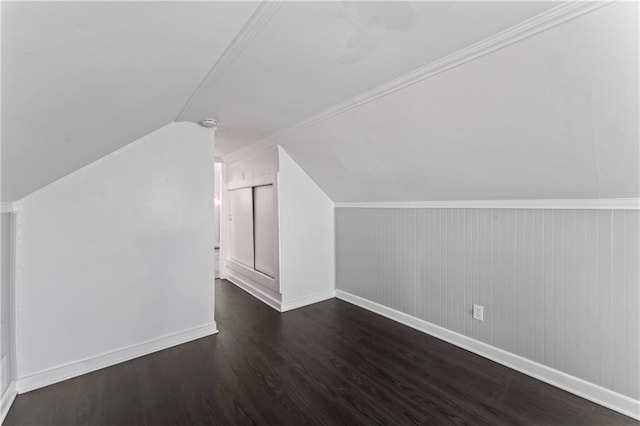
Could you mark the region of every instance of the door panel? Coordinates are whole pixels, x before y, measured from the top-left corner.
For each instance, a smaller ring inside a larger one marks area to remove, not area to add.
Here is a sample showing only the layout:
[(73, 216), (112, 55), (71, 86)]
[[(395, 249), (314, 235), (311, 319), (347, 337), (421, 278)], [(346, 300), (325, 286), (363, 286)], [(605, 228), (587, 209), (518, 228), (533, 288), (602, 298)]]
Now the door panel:
[(254, 203), (254, 252), (255, 270), (275, 278), (276, 268), (276, 252), (275, 225), (276, 221), (275, 212), (275, 202), (273, 185), (253, 187)]
[(230, 215), (229, 219), (230, 229), (230, 258), (247, 266), (253, 268), (254, 266), (254, 256), (253, 249), (254, 245), (253, 238), (253, 215), (252, 188), (242, 188), (229, 191), (229, 201)]

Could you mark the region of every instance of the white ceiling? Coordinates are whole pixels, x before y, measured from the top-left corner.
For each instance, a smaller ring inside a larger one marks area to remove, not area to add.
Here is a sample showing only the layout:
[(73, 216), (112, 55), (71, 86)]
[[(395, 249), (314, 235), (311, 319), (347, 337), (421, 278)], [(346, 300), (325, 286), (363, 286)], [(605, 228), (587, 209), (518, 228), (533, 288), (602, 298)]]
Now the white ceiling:
[(191, 94), (257, 7), (257, 3), (232, 2), (2, 2), (2, 201), (13, 201), (165, 125), (174, 120)]
[(183, 120), (197, 121), (209, 115), (219, 119), (221, 126), (216, 135), (216, 154), (222, 156), (283, 130), (322, 110), (467, 46), (553, 7), (558, 3), (544, 2), (287, 2), (283, 3), (255, 38), (225, 70), (205, 82), (179, 118)]
[(277, 140), (335, 202), (604, 198), (635, 198), (640, 196), (639, 74), (638, 3), (627, 2), (610, 4), (580, 17), (405, 88)]
[[(260, 7), (255, 2), (2, 2), (2, 201), (13, 201), (174, 120), (199, 121), (208, 116), (219, 119), (215, 154), (222, 156), (276, 134), (332, 106), (475, 43), (558, 5), (550, 2), (290, 2)], [(619, 26), (620, 16), (599, 23), (600, 10), (283, 138), (281, 143), (335, 201), (513, 198), (584, 198), (638, 194), (637, 185), (627, 183), (637, 176), (637, 127), (627, 116), (637, 110), (637, 99), (624, 94), (638, 85), (628, 78), (638, 65), (624, 60), (638, 47), (629, 43), (629, 22)], [(612, 104), (628, 119), (620, 122), (608, 115)], [(574, 26), (597, 19), (585, 28)], [(616, 4), (601, 10), (620, 10)], [(604, 119), (589, 118), (598, 112)]]

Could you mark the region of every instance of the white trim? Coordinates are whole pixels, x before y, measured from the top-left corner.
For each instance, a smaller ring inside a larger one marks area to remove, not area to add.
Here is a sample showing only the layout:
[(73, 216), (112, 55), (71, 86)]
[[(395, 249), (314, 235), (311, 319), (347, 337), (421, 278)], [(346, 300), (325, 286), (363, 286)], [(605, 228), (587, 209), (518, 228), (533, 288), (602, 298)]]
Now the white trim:
[(15, 205), (14, 204), (16, 203), (6, 202), (2, 202), (0, 212), (3, 213), (12, 213), (16, 211)]
[(324, 301), (335, 297), (335, 290), (333, 289), (320, 292), (298, 298), (288, 301), (283, 301), (281, 305), (281, 312), (284, 312), (310, 305), (316, 303)]
[(249, 280), (274, 292), (279, 293), (279, 281), (274, 277), (269, 276), (259, 271), (245, 265), (230, 258), (227, 258), (227, 269), (231, 271), (237, 277)]
[[(13, 232), (13, 249), (12, 270), (13, 274), (12, 279), (12, 290), (14, 291), (12, 299), (14, 312), (13, 319), (13, 327), (14, 339), (13, 343), (14, 369), (14, 380), (20, 368), (21, 361), (24, 362), (22, 355), (24, 352), (23, 324), (20, 320), (21, 314), (19, 307), (22, 306), (20, 302), (23, 298), (22, 293), (25, 291), (22, 285), (23, 259), (23, 228), (22, 223), (24, 214), (18, 213), (14, 215)], [(17, 390), (17, 382), (16, 384), (16, 392)]]
[(565, 373), (487, 344), (407, 314), (341, 290), (336, 290), (336, 298), (353, 304), (390, 319), (398, 322), (472, 352), (559, 388), (636, 419), (640, 419), (640, 401), (631, 398)]
[(217, 327), (215, 321), (214, 322), (147, 341), (80, 360), (18, 378), (16, 382), (16, 390), (20, 394), (88, 373), (174, 346), (217, 333)]
[(242, 28), (220, 56), (189, 97), (187, 101), (178, 114), (174, 121), (181, 121), (185, 112), (190, 106), (195, 96), (206, 82), (212, 79), (230, 66), (251, 42), (262, 29), (270, 19), (274, 16), (280, 5), (280, 1), (262, 1)]
[(279, 312), (281, 312), (281, 302), (263, 290), (233, 274), (233, 271), (227, 267), (227, 271), (226, 280), (227, 280), (269, 306)]
[(376, 87), (337, 104), (300, 122), (293, 126), (227, 155), (223, 157), (223, 161), (229, 164), (277, 145), (279, 140), (333, 117), (387, 95), (486, 55), (561, 24), (605, 5), (611, 1), (600, 2), (590, 1), (567, 1), (540, 14), (495, 34), (467, 47)]
[(15, 201), (12, 206), (9, 240), (10, 247), (9, 262), (9, 347), (1, 349), (6, 354), (0, 361), (1, 366), (0, 379), (4, 382), (6, 374), (11, 381), (8, 388), (2, 395), (0, 406), (0, 424), (3, 422), (6, 415), (17, 394), (16, 390), (15, 375), (17, 360), (16, 336), (17, 332), (16, 291), (16, 274), (17, 270), (16, 266), (17, 258), (18, 230), (19, 210), (20, 204)]
[(2, 395), (0, 402), (0, 423), (1, 425), (4, 421), (8, 412), (12, 405), (17, 395), (16, 388), (16, 382), (12, 381), (9, 385), (7, 389)]
[(267, 174), (269, 175), (264, 175), (246, 179), (233, 181), (226, 184), (225, 187), (226, 190), (231, 190), (250, 187), (269, 185), (272, 185), (276, 182), (277, 176), (276, 174)]
[(269, 306), (279, 312), (284, 312), (299, 308), (330, 299), (335, 297), (335, 290), (332, 289), (287, 301), (282, 301), (270, 294), (271, 289), (261, 288), (259, 284), (248, 281), (234, 274), (233, 270), (228, 268), (226, 279), (233, 284)]
[(221, 191), (220, 198), (221, 196), (220, 216), (220, 239), (219, 262), (219, 271), (220, 279), (226, 278), (226, 267), (227, 261), (226, 261), (229, 244), (229, 226), (228, 191), (225, 190), (227, 177), (227, 165), (221, 161)]
[(640, 198), (619, 198), (617, 199), (561, 199), (517, 200), (462, 200), (440, 201), (409, 201), (387, 202), (335, 202), (335, 208), (483, 208), (506, 209), (563, 209), (596, 210), (640, 210)]

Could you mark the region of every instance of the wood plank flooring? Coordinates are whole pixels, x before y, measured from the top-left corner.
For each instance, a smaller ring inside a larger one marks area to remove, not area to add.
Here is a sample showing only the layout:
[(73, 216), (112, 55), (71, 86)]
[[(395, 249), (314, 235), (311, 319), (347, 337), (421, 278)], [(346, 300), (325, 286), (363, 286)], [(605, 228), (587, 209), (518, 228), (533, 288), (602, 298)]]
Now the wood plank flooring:
[(638, 422), (459, 348), (336, 299), (280, 314), (224, 280), (216, 283), (216, 312), (219, 334), (172, 348), (18, 396), (5, 421), (6, 425), (220, 425), (246, 424), (273, 425), (463, 424), (480, 425), (518, 424), (533, 425), (640, 425)]

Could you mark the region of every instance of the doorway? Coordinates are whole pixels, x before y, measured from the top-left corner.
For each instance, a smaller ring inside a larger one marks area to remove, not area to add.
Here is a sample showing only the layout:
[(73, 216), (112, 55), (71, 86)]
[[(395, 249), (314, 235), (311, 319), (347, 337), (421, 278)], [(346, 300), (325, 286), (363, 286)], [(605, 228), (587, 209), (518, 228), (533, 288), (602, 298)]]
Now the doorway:
[(222, 163), (216, 161), (214, 164), (214, 248), (215, 270), (215, 278), (218, 279), (221, 277), (221, 254), (220, 256), (221, 248), (220, 240), (221, 234), (222, 201)]
[(10, 394), (16, 395), (11, 389), (16, 376), (15, 352), (14, 315), (14, 290), (13, 275), (14, 255), (13, 251), (14, 247), (14, 215), (9, 212), (2, 212), (0, 222), (0, 239), (1, 243), (0, 250), (1, 263), (0, 268), (0, 285), (1, 289), (0, 296), (0, 315), (1, 319), (0, 336), (0, 393), (2, 401), (6, 401)]

